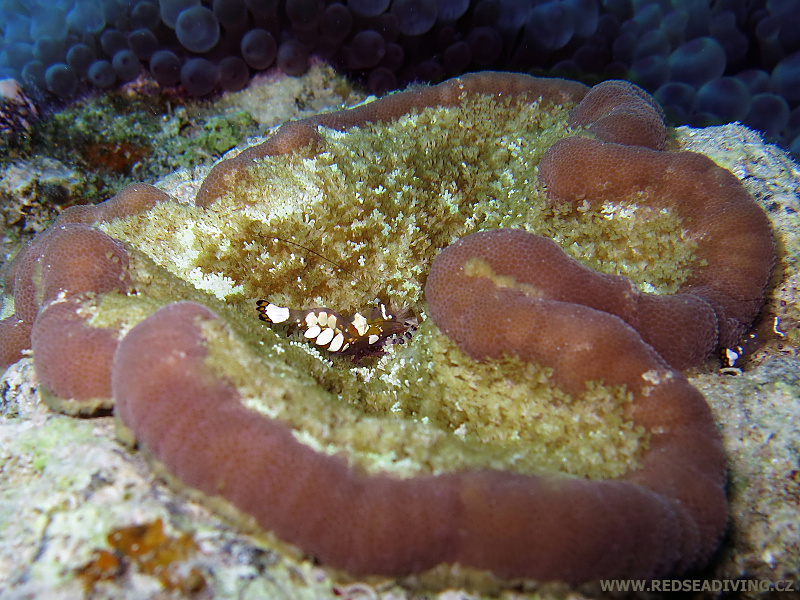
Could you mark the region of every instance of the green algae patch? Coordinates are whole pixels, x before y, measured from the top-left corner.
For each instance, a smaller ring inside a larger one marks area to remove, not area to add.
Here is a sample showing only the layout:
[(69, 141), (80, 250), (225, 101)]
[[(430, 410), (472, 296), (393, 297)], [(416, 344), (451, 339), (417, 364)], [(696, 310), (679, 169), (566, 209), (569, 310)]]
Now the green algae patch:
[[(89, 421), (69, 418), (58, 415), (52, 415), (41, 423), (16, 435), (13, 441), (15, 460), (27, 464), (36, 472), (47, 475), (55, 481), (59, 488), (71, 488), (86, 481), (78, 481), (74, 478), (89, 477), (82, 473), (63, 468), (63, 464), (68, 456), (65, 447), (82, 443), (93, 435), (94, 424)], [(13, 489), (15, 485), (23, 485), (24, 481), (11, 481), (12, 486), (5, 488), (0, 495), (4, 496), (8, 493), (16, 493)], [(38, 474), (32, 476), (38, 479)]]
[(30, 429), (17, 437), (15, 442), (18, 453), (26, 455), (29, 463), (36, 471), (43, 472), (48, 466), (51, 455), (66, 443), (78, 441), (82, 438), (91, 434), (91, 427), (87, 423), (58, 417), (53, 417), (44, 422), (41, 426)]

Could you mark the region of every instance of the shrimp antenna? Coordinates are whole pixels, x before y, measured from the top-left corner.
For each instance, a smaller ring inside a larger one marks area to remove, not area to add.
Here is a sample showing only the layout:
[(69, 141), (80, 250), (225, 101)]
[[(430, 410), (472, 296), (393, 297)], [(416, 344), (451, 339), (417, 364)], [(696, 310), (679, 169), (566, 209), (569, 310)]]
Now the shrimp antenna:
[(283, 242), (284, 243), (293, 245), (313, 254), (325, 261), (335, 266), (340, 270), (345, 270), (342, 266), (335, 262), (329, 259), (323, 255), (301, 244), (285, 239), (275, 236), (267, 236), (271, 239)]

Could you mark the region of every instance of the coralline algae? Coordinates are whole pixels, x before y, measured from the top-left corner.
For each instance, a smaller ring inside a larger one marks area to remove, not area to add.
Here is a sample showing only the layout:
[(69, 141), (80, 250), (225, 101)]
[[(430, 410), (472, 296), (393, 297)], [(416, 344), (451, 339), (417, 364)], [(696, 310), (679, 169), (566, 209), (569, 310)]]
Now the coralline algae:
[[(207, 268), (205, 275), (202, 269), (193, 273), (194, 269), (187, 270), (196, 281), (205, 281), (207, 290), (223, 296), (235, 306), (231, 309), (223, 309), (220, 303), (210, 296), (193, 291), (188, 286), (183, 286), (187, 298), (200, 299), (214, 306), (214, 310), (228, 310), (236, 333), (245, 339), (249, 339), (253, 336), (261, 336), (263, 344), (262, 357), (279, 355), (283, 357), (284, 367), (280, 367), (277, 373), (267, 373), (274, 381), (275, 376), (286, 378), (286, 373), (294, 371), (293, 377), (307, 373), (306, 383), (312, 379), (322, 381), (327, 390), (348, 397), (343, 391), (350, 391), (364, 387), (364, 379), (374, 377), (368, 374), (370, 370), (380, 370), (381, 365), (346, 371), (345, 382), (335, 381), (341, 375), (334, 372), (337, 370), (301, 343), (286, 341), (281, 337), (264, 328), (255, 318), (255, 314), (244, 298), (245, 294), (235, 286), (239, 285), (235, 278), (214, 277), (211, 269)], [(292, 273), (292, 282), (296, 282), (297, 288), (288, 289), (285, 284), (276, 289), (266, 289), (253, 292), (279, 299), (288, 304), (300, 305), (310, 301), (323, 301), (327, 304), (339, 301), (343, 307), (353, 306), (363, 309), (363, 302), (358, 299), (366, 297), (371, 300), (384, 291), (373, 288), (374, 282), (357, 282), (349, 289), (341, 290), (342, 284), (348, 283), (347, 278), (337, 273), (335, 269), (302, 252), (296, 248), (282, 246), (278, 239), (270, 243), (272, 254), (280, 252), (284, 255), (278, 265), (290, 263), (293, 259), (306, 267), (302, 268), (287, 269), (286, 273)], [(151, 301), (143, 300), (140, 306), (133, 301), (128, 305), (123, 301), (116, 302), (109, 296), (100, 303), (100, 309), (94, 318), (97, 325), (104, 326), (109, 323), (128, 319), (128, 326), (150, 311), (160, 303), (175, 295), (173, 285), (180, 286), (176, 279), (164, 269), (150, 262), (146, 255), (135, 255), (133, 271), (136, 276), (141, 276), (137, 283), (141, 296), (145, 296), (153, 290), (160, 289), (163, 296), (160, 300), (157, 293), (153, 293)], [(210, 346), (210, 352), (219, 354), (211, 359), (224, 369), (222, 363), (230, 363), (230, 352), (234, 351), (234, 355), (243, 360), (241, 365), (229, 370), (229, 374), (237, 383), (245, 386), (250, 385), (252, 390), (257, 390), (261, 381), (259, 372), (273, 370), (274, 367), (257, 366), (251, 359), (249, 363), (243, 351), (241, 355), (237, 350), (242, 348), (236, 341), (236, 337), (225, 334), (219, 337), (224, 343), (219, 347)], [(412, 345), (381, 360), (384, 367), (403, 355), (402, 352), (411, 352), (418, 341), (421, 349), (432, 343), (430, 339), (431, 333), (423, 330), (419, 339), (413, 340)], [(401, 298), (406, 302), (412, 304), (417, 301), (419, 288), (413, 281), (404, 288), (396, 285), (392, 291), (398, 291)], [(226, 248), (220, 248), (215, 239), (210, 239), (207, 243), (224, 257)], [(176, 264), (169, 260), (161, 260), (174, 271), (186, 269), (185, 265)], [(361, 254), (354, 254), (348, 257), (352, 264), (358, 264)], [(185, 205), (175, 204), (175, 210), (189, 210)], [(633, 267), (622, 262), (623, 266), (618, 268), (635, 271)], [(414, 415), (415, 409), (404, 407), (406, 414)], [(391, 411), (395, 404), (387, 404), (382, 409)], [(320, 406), (325, 406), (327, 398), (320, 398)], [(226, 222), (227, 216), (223, 211), (220, 222)], [(461, 377), (471, 377), (462, 371), (462, 375), (453, 378), (457, 380)], [(388, 375), (389, 380), (398, 373), (392, 373), (390, 368)], [(327, 230), (320, 233), (320, 239), (325, 240), (323, 234), (329, 234)], [(315, 296), (314, 289), (319, 289), (323, 291)], [(306, 229), (315, 235), (316, 228)], [(465, 390), (474, 382), (467, 381)], [(154, 280), (159, 278), (163, 278), (162, 284)], [(418, 440), (412, 438), (412, 448)], [(391, 234), (396, 232), (389, 231), (388, 240), (392, 238)], [(218, 209), (224, 211), (224, 202)], [(378, 380), (387, 378), (383, 376), (375, 377)], [(357, 394), (352, 398), (364, 399)], [(629, 459), (621, 457), (623, 464)], [(333, 300), (329, 299), (328, 293), (334, 296)], [(143, 235), (138, 239), (145, 239), (148, 235)], [(381, 436), (376, 434), (370, 441)], [(331, 278), (333, 282), (324, 287)], [(322, 272), (319, 276), (315, 274), (318, 270)], [(173, 242), (166, 242), (167, 248)], [(364, 392), (364, 398), (371, 395)], [(311, 282), (305, 282), (306, 278), (310, 278)], [(347, 383), (347, 377), (351, 378), (351, 382)], [(206, 264), (213, 262), (208, 258)], [(622, 261), (614, 260), (617, 265)], [(296, 161), (302, 163), (308, 159)], [(451, 355), (455, 351), (447, 350)], [(449, 409), (457, 411), (459, 407)], [(154, 257), (158, 252), (151, 252)], [(332, 133), (333, 138), (339, 134)], [(666, 233), (665, 238), (672, 237)], [(237, 298), (240, 293), (243, 299)], [(501, 434), (504, 428), (499, 427)], [(209, 256), (213, 253), (209, 252), (205, 256)], [(252, 407), (254, 402), (248, 402)], [(381, 385), (386, 386), (385, 380)], [(603, 217), (595, 217), (599, 220)], [(236, 307), (238, 301), (240, 306)]]

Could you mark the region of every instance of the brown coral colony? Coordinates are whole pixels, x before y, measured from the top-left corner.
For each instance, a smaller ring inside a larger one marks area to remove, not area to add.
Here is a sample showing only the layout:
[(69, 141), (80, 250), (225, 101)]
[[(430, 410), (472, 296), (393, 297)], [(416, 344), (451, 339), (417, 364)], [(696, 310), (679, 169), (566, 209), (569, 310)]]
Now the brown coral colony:
[(709, 406), (678, 370), (701, 364), (715, 349), (734, 344), (751, 323), (762, 302), (775, 254), (768, 219), (733, 176), (702, 155), (664, 151), (666, 133), (660, 109), (644, 91), (624, 82), (606, 82), (588, 90), (576, 82), (483, 72), (396, 94), (359, 107), (286, 124), (268, 141), (216, 166), (202, 184), (195, 204), (210, 208), (260, 157), (316, 150), (319, 125), (343, 131), (369, 122), (390, 121), (428, 106), (456, 106), (469, 95), (482, 94), (515, 102), (579, 103), (570, 116), (575, 135), (552, 144), (537, 167), (549, 201), (579, 207), (637, 195), (656, 207), (674, 210), (697, 243), (698, 266), (673, 296), (642, 293), (627, 278), (597, 273), (570, 258), (553, 241), (521, 230), (499, 229), (470, 234), (444, 249), (431, 266), (425, 291), (428, 311), (435, 325), (471, 357), (480, 362), (510, 354), (552, 369), (554, 382), (568, 393), (581, 393), (589, 381), (624, 386), (633, 397), (629, 418), (651, 435), (640, 465), (616, 480), (597, 481), (558, 475), (533, 476), (496, 470), (468, 470), (406, 478), (361, 472), (340, 457), (327, 455), (297, 441), (286, 423), (246, 409), (236, 388), (214, 374), (206, 362), (206, 324), (218, 319), (211, 309), (184, 301), (163, 307), (127, 333), (87, 326), (92, 304), (100, 295), (129, 293), (128, 255), (123, 244), (92, 227), (93, 223), (145, 212), (167, 196), (148, 185), (131, 186), (101, 206), (68, 208), (56, 223), (19, 254), (6, 273), (7, 293), (13, 293), (16, 313), (0, 323), (1, 359), (7, 365), (33, 344), (35, 367), (56, 409), (77, 413), (116, 403), (116, 414), (146, 449), (187, 485), (224, 498), (282, 539), (327, 564), (357, 574), (407, 575), (447, 563), (488, 570), (498, 577), (581, 582), (602, 578), (648, 578), (680, 575), (707, 563), (726, 526), (725, 459)]

